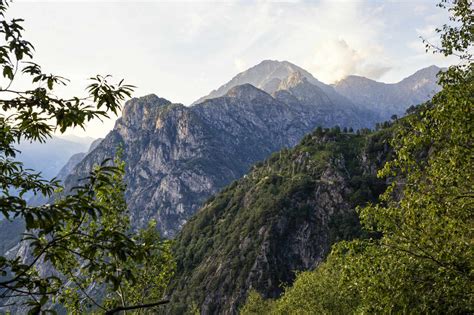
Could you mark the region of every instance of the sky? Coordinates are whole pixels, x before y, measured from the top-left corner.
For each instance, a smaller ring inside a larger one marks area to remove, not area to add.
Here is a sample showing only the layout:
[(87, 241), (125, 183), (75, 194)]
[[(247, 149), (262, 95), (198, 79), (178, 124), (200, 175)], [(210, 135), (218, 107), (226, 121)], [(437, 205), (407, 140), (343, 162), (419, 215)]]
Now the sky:
[[(378, 1), (205, 1), (31, 1), (17, 0), (11, 6), (9, 16), (24, 18), (25, 36), (36, 47), (35, 59), (46, 71), (66, 77), (72, 81), (67, 88), (58, 92), (73, 95), (83, 95), (88, 78), (97, 74), (111, 74), (117, 81), (124, 78), (125, 82), (137, 86), (133, 96), (141, 96), (152, 93), (176, 103), (189, 104), (228, 81), (238, 73), (266, 59), (290, 61), (309, 71), (318, 79), (326, 83), (333, 83), (352, 73), (387, 83), (397, 82), (423, 67), (433, 65), (446, 66), (454, 62), (439, 55), (427, 54), (420, 36), (436, 43), (435, 29), (448, 21), (447, 12), (435, 6), (434, 0)], [(81, 136), (102, 137), (112, 128), (116, 117), (106, 121), (89, 123), (85, 131), (74, 129), (73, 134)]]

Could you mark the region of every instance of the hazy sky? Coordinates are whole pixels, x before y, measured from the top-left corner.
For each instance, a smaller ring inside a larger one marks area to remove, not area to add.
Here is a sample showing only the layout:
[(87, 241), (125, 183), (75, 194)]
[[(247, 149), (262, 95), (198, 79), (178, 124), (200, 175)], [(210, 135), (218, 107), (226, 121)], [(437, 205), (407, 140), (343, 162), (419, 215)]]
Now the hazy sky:
[[(426, 54), (419, 36), (433, 40), (437, 37), (434, 30), (447, 21), (447, 12), (436, 7), (434, 0), (377, 1), (166, 1), (16, 1), (11, 5), (10, 16), (25, 18), (25, 37), (35, 45), (37, 61), (45, 71), (65, 76), (73, 81), (68, 88), (71, 93), (79, 94), (87, 84), (86, 79), (95, 74), (110, 74), (137, 86), (135, 96), (153, 93), (175, 102), (189, 104), (229, 80), (237, 73), (266, 59), (288, 60), (306, 69), (323, 82), (332, 83), (349, 74), (357, 74), (385, 82), (396, 82), (423, 67), (431, 65), (446, 66), (450, 62), (439, 55)], [(94, 137), (104, 136), (113, 126), (113, 120), (103, 123), (91, 123), (85, 133)], [(85, 134), (77, 130), (78, 135)]]

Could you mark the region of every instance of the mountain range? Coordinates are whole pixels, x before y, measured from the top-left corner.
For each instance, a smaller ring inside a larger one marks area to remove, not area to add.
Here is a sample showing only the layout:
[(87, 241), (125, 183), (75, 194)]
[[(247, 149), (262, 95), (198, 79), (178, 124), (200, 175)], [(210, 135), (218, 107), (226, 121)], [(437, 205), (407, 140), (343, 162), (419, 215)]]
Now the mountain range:
[(303, 77), (311, 84), (321, 89), (323, 93), (327, 95), (334, 105), (339, 104), (350, 107), (367, 110), (377, 115), (375, 119), (379, 122), (390, 119), (391, 115), (403, 115), (408, 107), (422, 103), (429, 99), (441, 89), (437, 86), (436, 74), (443, 69), (433, 65), (422, 69), (410, 76), (396, 83), (389, 84), (369, 79), (361, 76), (351, 75), (331, 85), (324, 84), (307, 71), (287, 61), (264, 60), (257, 65), (237, 75), (227, 83), (194, 102), (196, 104), (205, 100), (222, 96), (235, 86), (248, 83), (270, 94), (280, 90), (285, 90), (285, 80), (296, 73)]
[[(69, 175), (73, 170), (76, 165), (83, 160), (85, 156), (95, 148), (102, 140), (101, 138), (93, 140), (94, 139), (85, 138), (89, 141), (84, 141), (81, 146), (77, 148), (85, 151), (83, 152), (79, 152), (74, 154), (70, 156), (66, 163), (58, 170), (53, 175), (49, 175), (49, 177), (44, 177), (49, 179), (54, 177), (56, 179), (62, 182), (64, 182)], [(46, 203), (48, 200), (48, 198), (42, 195), (38, 194), (31, 197), (28, 201), (29, 205), (36, 206)], [(51, 143), (51, 151), (57, 150), (55, 143)], [(76, 137), (71, 138), (75, 139)]]
[(42, 173), (42, 177), (46, 179), (50, 179), (54, 177), (65, 164), (72, 155), (77, 153), (86, 151), (93, 139), (88, 137), (59, 137), (55, 136), (50, 139), (47, 139), (44, 143), (40, 142), (31, 142), (23, 141), (15, 148), (20, 151), (17, 156), (17, 159), (22, 162), (26, 167)]
[[(342, 88), (342, 82), (334, 86), (327, 85), (317, 80), (307, 71), (286, 61), (271, 61), (267, 60), (237, 75), (230, 81), (188, 107), (181, 104), (176, 104), (154, 95), (133, 99), (127, 102), (114, 128), (97, 147), (88, 154), (72, 171), (65, 181), (67, 191), (97, 163), (112, 155), (120, 145), (124, 148), (123, 158), (127, 164), (125, 180), (127, 185), (126, 195), (134, 226), (143, 228), (150, 219), (156, 219), (160, 232), (167, 237), (173, 237), (199, 208), (206, 199), (236, 179), (245, 175), (253, 164), (266, 158), (273, 152), (296, 145), (303, 136), (319, 126), (326, 127), (338, 126), (357, 129), (371, 127), (385, 115), (377, 109), (375, 96), (363, 106), (358, 105), (359, 99), (351, 96), (354, 89)], [(435, 68), (431, 67), (420, 71), (398, 84), (384, 85), (384, 88), (400, 91), (405, 86), (418, 86), (406, 101), (397, 108), (408, 108), (414, 99), (424, 100), (422, 95), (436, 83)], [(361, 78), (350, 78), (344, 86), (354, 85), (368, 79)], [(397, 102), (398, 93), (393, 92), (392, 104)], [(431, 95), (426, 94), (425, 101)]]

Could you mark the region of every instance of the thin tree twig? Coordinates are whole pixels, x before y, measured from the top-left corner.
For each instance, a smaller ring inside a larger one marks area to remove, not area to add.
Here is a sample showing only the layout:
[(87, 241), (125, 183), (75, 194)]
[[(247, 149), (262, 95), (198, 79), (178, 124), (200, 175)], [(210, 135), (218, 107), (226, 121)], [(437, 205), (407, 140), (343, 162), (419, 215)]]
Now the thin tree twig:
[(166, 304), (170, 302), (169, 300), (163, 300), (158, 302), (145, 304), (128, 306), (124, 307), (117, 307), (106, 312), (105, 311), (105, 315), (112, 315), (117, 313), (121, 311), (131, 310), (144, 308), (148, 308)]

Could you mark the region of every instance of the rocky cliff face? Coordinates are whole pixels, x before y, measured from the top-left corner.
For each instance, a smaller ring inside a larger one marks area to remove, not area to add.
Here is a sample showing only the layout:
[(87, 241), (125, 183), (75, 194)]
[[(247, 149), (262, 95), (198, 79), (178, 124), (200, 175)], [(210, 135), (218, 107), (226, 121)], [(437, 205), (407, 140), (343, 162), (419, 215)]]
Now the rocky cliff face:
[(436, 74), (443, 69), (434, 66), (430, 66), (419, 71), (397, 83), (391, 84), (387, 84), (375, 81), (359, 76), (349, 76), (334, 85), (335, 90), (340, 94), (343, 95), (359, 106), (372, 110), (380, 114), (383, 120), (389, 119), (391, 115), (395, 114), (399, 116), (403, 115), (408, 107), (412, 105), (417, 105), (430, 99), (436, 92), (440, 91), (440, 87), (437, 83)]
[(341, 134), (336, 131), (317, 131), (303, 139), (301, 143), (293, 149), (286, 149), (274, 154), (267, 160), (256, 165), (249, 174), (235, 182), (207, 201), (203, 208), (188, 222), (177, 236), (175, 248), (178, 270), (170, 291), (171, 299), (168, 309), (168, 313), (179, 314), (186, 313), (191, 305), (197, 306), (202, 314), (236, 314), (240, 305), (244, 302), (249, 289), (255, 289), (266, 297), (278, 297), (284, 284), (291, 284), (295, 277), (295, 272), (314, 268), (324, 259), (335, 241), (362, 236), (355, 210), (356, 206), (375, 200), (385, 188), (385, 182), (376, 178), (376, 172), (389, 155), (389, 130), (384, 130), (375, 134), (363, 136), (351, 134)]
[(127, 164), (125, 180), (127, 185), (126, 197), (130, 208), (134, 227), (144, 226), (151, 219), (157, 219), (159, 230), (167, 237), (172, 237), (197, 210), (207, 198), (232, 181), (244, 175), (252, 164), (267, 157), (281, 148), (294, 146), (305, 134), (318, 126), (330, 126), (337, 125), (358, 128), (366, 125), (365, 118), (357, 113), (355, 107), (335, 106), (321, 89), (301, 77), (290, 77), (278, 87), (273, 96), (249, 84), (233, 87), (223, 96), (205, 101), (191, 107), (175, 104), (153, 95), (131, 100), (125, 105), (122, 117), (117, 121), (113, 131), (75, 167), (66, 181), (66, 188), (71, 187), (95, 165), (107, 157), (111, 157), (120, 145), (124, 148), (124, 159)]

